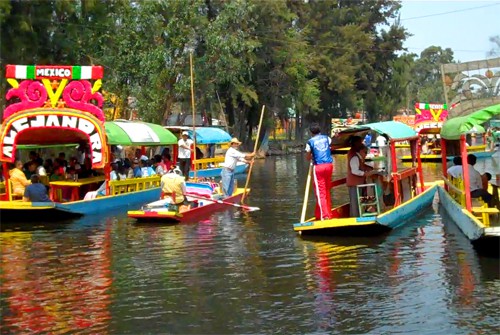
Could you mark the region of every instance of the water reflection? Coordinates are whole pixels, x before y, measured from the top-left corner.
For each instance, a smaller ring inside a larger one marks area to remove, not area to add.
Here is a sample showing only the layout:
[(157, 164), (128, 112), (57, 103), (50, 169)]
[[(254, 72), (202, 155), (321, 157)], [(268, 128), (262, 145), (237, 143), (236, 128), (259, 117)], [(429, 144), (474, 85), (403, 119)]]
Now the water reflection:
[(452, 222), (440, 212), (427, 211), (407, 225), (386, 234), (364, 238), (342, 237), (298, 237), (292, 229), (291, 222), (300, 212), (307, 164), (300, 156), (258, 161), (255, 166), (249, 203), (263, 209), (256, 212), (243, 212), (231, 207), (213, 214), (205, 220), (176, 225), (135, 225), (123, 213), (68, 222), (62, 225), (29, 228), (27, 232), (12, 226), (0, 233), (2, 270), (0, 274), (1, 333), (41, 333), (136, 334), (151, 333), (213, 334), (268, 333), (375, 334), (448, 334), (494, 333), (498, 328), (498, 290), (500, 285), (498, 259), (479, 258), (469, 242)]
[(70, 236), (60, 233), (48, 234), (44, 231), (38, 232), (4, 232), (0, 235), (2, 271), (0, 278), (2, 294), (2, 330), (14, 333), (64, 333), (84, 330), (91, 326), (94, 331), (107, 334), (108, 323), (111, 316), (108, 309), (110, 302), (109, 288), (112, 286), (110, 240), (110, 227), (108, 223), (105, 229), (95, 234), (89, 234), (85, 231)]

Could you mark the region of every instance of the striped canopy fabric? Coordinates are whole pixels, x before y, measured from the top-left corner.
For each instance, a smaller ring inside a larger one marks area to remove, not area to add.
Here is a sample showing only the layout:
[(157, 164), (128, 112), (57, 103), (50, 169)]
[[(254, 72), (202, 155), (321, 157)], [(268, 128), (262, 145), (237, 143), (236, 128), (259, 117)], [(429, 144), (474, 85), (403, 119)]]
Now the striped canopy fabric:
[(175, 135), (168, 130), (159, 125), (143, 122), (122, 120), (106, 121), (104, 125), (109, 145), (137, 145), (152, 146), (176, 144), (178, 140)]

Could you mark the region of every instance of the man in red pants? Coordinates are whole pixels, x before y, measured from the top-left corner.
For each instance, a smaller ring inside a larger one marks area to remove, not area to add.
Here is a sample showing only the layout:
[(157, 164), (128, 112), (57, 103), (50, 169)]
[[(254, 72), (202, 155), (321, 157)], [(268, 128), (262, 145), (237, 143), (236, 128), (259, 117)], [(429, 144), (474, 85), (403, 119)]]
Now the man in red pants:
[(323, 220), (332, 218), (331, 207), (331, 196), (330, 192), (331, 188), (331, 181), (333, 169), (333, 161), (330, 150), (331, 138), (325, 135), (320, 134), (320, 127), (317, 123), (311, 125), (310, 130), (313, 136), (307, 143), (306, 146), (307, 159), (312, 160), (313, 168), (314, 189), (316, 197), (316, 201), (315, 216), (317, 220)]

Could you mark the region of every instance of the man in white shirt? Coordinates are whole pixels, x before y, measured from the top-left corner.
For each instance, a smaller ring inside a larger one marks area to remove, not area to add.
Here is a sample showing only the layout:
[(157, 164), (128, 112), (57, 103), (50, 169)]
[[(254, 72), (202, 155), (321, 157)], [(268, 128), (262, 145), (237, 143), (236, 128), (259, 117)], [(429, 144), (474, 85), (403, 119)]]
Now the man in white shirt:
[(387, 140), (381, 133), (376, 139), (376, 143), (379, 149), (379, 155), (382, 156), (387, 156), (386, 150), (387, 144)]
[(241, 143), (237, 138), (232, 138), (230, 142), (230, 148), (226, 151), (224, 165), (221, 174), (222, 188), (224, 196), (228, 197), (232, 195), (234, 190), (234, 170), (238, 161), (241, 161), (246, 163), (250, 163), (250, 161), (255, 155), (255, 153), (243, 153), (237, 150), (237, 149)]
[(454, 178), (461, 178), (463, 172), (462, 165), (462, 160), (460, 156), (455, 156), (453, 159), (453, 163), (454, 165), (448, 168), (447, 171), (448, 176), (450, 176)]
[(479, 198), (479, 197), (491, 207), (492, 205), (492, 196), (487, 190), (483, 189), (483, 186), (481, 174), (474, 168), (477, 159), (475, 155), (469, 154), (467, 158), (469, 174), (469, 178), (470, 182), (469, 181), (470, 193), (472, 198)]
[(178, 142), (178, 155), (179, 167), (185, 179), (188, 180), (191, 163), (191, 152), (192, 148), (191, 146), (195, 143), (190, 139), (188, 137), (189, 133), (186, 131), (182, 131), (181, 138)]

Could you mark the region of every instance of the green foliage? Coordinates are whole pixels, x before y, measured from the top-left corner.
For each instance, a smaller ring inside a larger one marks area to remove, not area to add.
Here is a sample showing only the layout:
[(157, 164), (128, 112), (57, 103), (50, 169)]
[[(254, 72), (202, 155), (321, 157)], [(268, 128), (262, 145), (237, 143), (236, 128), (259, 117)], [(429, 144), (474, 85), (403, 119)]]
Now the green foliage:
[(274, 123), (274, 119), (286, 120), (291, 117), (288, 111), (293, 108), (296, 119), (321, 121), (326, 126), (330, 117), (348, 115), (362, 107), (370, 119), (388, 118), (400, 107), (408, 105), (410, 100), (431, 98), (438, 89), (439, 72), (436, 64), (454, 59), (451, 50), (428, 49), (418, 60), (414, 55), (401, 54), (407, 34), (396, 18), (401, 2), (393, 0), (361, 0), (357, 1), (329, 0), (292, 1), (288, 0), (263, 1), (259, 0), (197, 0), (181, 1), (159, 0), (144, 1), (124, 0), (40, 0), (29, 1), (12, 0), (0, 2), (1, 48), (2, 64), (99, 64), (105, 67), (104, 89), (115, 94), (124, 103), (128, 97), (135, 97), (139, 117), (145, 120), (162, 123), (175, 107), (181, 105), (184, 113), (191, 113), (191, 85), (189, 55), (193, 53), (196, 112), (217, 116), (221, 108), (218, 102), (217, 93), (236, 136), (249, 139), (253, 127), (257, 126), (262, 105), (266, 105), (266, 126)]

